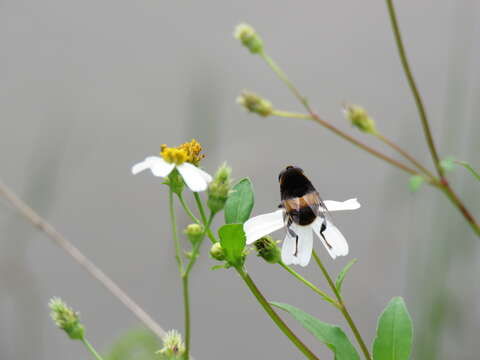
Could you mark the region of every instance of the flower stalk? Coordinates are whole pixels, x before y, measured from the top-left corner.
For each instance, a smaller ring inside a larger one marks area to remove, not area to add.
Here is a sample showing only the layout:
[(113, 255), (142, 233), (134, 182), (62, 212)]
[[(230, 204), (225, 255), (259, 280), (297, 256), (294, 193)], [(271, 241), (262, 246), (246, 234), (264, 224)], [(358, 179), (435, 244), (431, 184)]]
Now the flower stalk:
[(338, 302), (338, 307), (340, 311), (346, 320), (350, 327), (364, 355), (367, 360), (372, 360), (368, 348), (360, 333), (349, 312), (343, 300), (327, 270), (314, 250), (313, 250), (312, 254), (317, 264), (321, 270), (328, 283)]
[(277, 326), (289, 339), (308, 359), (312, 360), (319, 359), (293, 332), (284, 322), (275, 311), (257, 287), (251, 278), (242, 267), (236, 267), (236, 270), (240, 276), (244, 281), (249, 289), (266, 312)]

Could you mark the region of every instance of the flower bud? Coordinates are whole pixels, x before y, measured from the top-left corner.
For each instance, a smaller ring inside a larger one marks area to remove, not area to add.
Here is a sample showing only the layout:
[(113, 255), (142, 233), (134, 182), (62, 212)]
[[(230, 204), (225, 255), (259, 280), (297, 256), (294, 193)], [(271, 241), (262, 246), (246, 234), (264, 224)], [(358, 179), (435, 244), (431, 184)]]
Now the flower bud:
[(378, 134), (377, 129), (376, 131), (375, 121), (370, 117), (365, 109), (357, 105), (347, 105), (344, 109), (344, 114), (345, 118), (351, 122), (352, 126), (357, 127), (361, 131), (374, 135)]
[(182, 177), (176, 168), (168, 175), (168, 176), (165, 182), (170, 188), (173, 192), (179, 195), (181, 194), (184, 188), (184, 181)]
[(237, 103), (244, 107), (249, 111), (257, 114), (264, 117), (270, 116), (273, 112), (274, 109), (272, 104), (269, 101), (262, 98), (256, 94), (251, 92), (244, 91), (237, 99)]
[(184, 232), (189, 240), (192, 244), (195, 244), (202, 239), (204, 232), (204, 228), (202, 225), (198, 224), (190, 224), (185, 228)]
[(84, 328), (80, 321), (78, 312), (75, 312), (63, 302), (60, 298), (55, 297), (50, 300), (49, 305), (50, 310), (51, 308), (51, 317), (54, 322), (60, 329), (64, 330), (71, 339), (83, 339), (84, 335)]
[(257, 252), (257, 256), (261, 257), (266, 261), (273, 264), (278, 263), (281, 259), (281, 253), (276, 241), (270, 236), (265, 236), (254, 242), (254, 246)]
[(219, 168), (208, 188), (208, 197), (207, 204), (210, 210), (214, 213), (216, 213), (224, 208), (227, 199), (232, 185), (231, 174), (232, 169), (224, 163)]
[(183, 342), (181, 334), (175, 330), (169, 330), (163, 340), (163, 347), (157, 353), (164, 355), (168, 359), (181, 359), (185, 351), (185, 346)]
[(244, 23), (240, 23), (242, 24), (237, 25), (234, 32), (234, 37), (239, 40), (240, 40), (243, 45), (249, 49), (251, 53), (255, 54), (263, 52), (263, 42), (253, 27)]
[(225, 254), (220, 242), (215, 242), (212, 246), (210, 250), (210, 253), (211, 257), (219, 261), (221, 261), (225, 260)]

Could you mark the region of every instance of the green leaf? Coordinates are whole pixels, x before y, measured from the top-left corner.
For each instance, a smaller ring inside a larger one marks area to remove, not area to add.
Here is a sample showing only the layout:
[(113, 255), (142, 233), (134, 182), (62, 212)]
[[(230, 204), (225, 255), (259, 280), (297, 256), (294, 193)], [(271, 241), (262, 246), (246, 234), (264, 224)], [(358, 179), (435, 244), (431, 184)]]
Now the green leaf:
[(394, 297), (389, 303), (379, 318), (376, 337), (373, 344), (373, 360), (408, 360), (410, 355), (412, 346), (413, 329), (412, 322), (404, 301), (401, 297)]
[(463, 161), (455, 161), (455, 163), (463, 166), (468, 170), (469, 170), (474, 177), (479, 181), (480, 181), (480, 174), (474, 170), (472, 166), (467, 162)]
[(227, 262), (233, 266), (239, 266), (243, 264), (244, 256), (243, 252), (245, 248), (246, 242), (246, 237), (243, 228), (243, 224), (226, 224), (221, 227), (218, 232), (220, 239), (220, 243), (224, 251)]
[(253, 187), (250, 180), (248, 178), (244, 178), (237, 183), (233, 188), (226, 202), (224, 211), (225, 221), (228, 224), (239, 223), (243, 223), (249, 218), (254, 205), (254, 198)]
[(445, 170), (443, 171), (449, 172), (453, 170), (454, 170), (456, 163), (455, 165), (455, 161), (454, 157), (450, 156), (448, 156), (448, 157), (440, 161), (440, 166)]
[(340, 327), (325, 323), (297, 308), (287, 304), (275, 302), (271, 302), (272, 305), (286, 311), (292, 315), (301, 325), (321, 342), (329, 347), (335, 355), (335, 360), (360, 360), (359, 356), (356, 350), (348, 338)]
[(341, 293), (342, 285), (345, 277), (351, 267), (356, 263), (357, 259), (353, 259), (344, 267), (338, 275), (335, 284), (335, 286), (338, 292)]
[(145, 329), (134, 329), (120, 336), (110, 348), (107, 354), (103, 356), (104, 360), (159, 360), (160, 358), (154, 353), (162, 347), (162, 344), (158, 337), (151, 332)]

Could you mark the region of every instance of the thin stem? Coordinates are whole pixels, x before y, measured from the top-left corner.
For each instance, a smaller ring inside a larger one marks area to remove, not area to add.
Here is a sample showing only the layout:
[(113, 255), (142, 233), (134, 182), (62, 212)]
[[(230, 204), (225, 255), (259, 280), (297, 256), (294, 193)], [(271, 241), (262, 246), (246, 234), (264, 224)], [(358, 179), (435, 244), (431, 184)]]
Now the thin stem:
[(96, 360), (103, 360), (102, 358), (97, 352), (94, 348), (89, 342), (86, 338), (83, 337), (81, 340), (82, 342), (88, 350), (93, 356)]
[(331, 277), (318, 256), (314, 249), (312, 254), (316, 262), (321, 270), (329, 285), (331, 289), (335, 295), (340, 305), (340, 310), (344, 316), (352, 331), (366, 359), (370, 360), (371, 358), (368, 348), (365, 343), (358, 329), (349, 313), (347, 308)]
[(431, 179), (434, 180), (435, 176), (427, 169), (416, 160), (413, 156), (408, 153), (403, 149), (392, 141), (383, 135), (379, 133), (374, 134), (378, 139), (386, 144), (396, 151), (406, 159), (408, 160), (422, 172), (426, 175)]
[(177, 225), (176, 220), (176, 216), (174, 208), (174, 194), (172, 190), (170, 188), (169, 193), (169, 204), (170, 216), (172, 228), (172, 236), (174, 240), (175, 248), (175, 257), (177, 262), (179, 273), (182, 274), (183, 272), (183, 260), (181, 254), (181, 247), (180, 240), (178, 236)]
[(200, 220), (195, 216), (189, 207), (186, 203), (181, 193), (179, 193), (178, 195), (177, 193), (180, 202), (183, 208), (187, 214), (195, 223), (200, 224)]
[[(206, 214), (204, 209), (203, 204), (199, 195), (197, 192), (194, 192), (194, 197), (197, 204), (197, 207), (200, 213), (203, 224), (205, 224), (207, 223), (207, 219)], [(216, 242), (216, 241), (215, 237), (210, 228), (209, 226), (207, 229), (206, 227), (208, 237), (209, 237), (212, 243)]]
[(278, 327), (289, 339), (308, 359), (318, 359), (318, 357), (314, 354), (311, 351), (292, 331), (283, 321), (273, 309), (269, 303), (257, 287), (253, 281), (243, 268), (235, 268), (239, 274), (255, 297), (273, 321)]
[(313, 117), (309, 114), (306, 114), (290, 112), (286, 111), (278, 110), (273, 110), (272, 113), (273, 116), (283, 117), (290, 118), (303, 119), (307, 119), (311, 120), (312, 118)]
[(418, 89), (409, 64), (399, 27), (395, 10), (392, 0), (386, 0), (390, 19), (401, 62), (410, 88), (412, 92), (421, 121), (425, 137), (433, 160), (435, 166), (440, 177), (444, 178), (444, 171), (440, 164), (440, 161), (434, 143), (429, 124), (425, 108), (420, 93)]
[(13, 191), (0, 181), (0, 196), (6, 198), (13, 208), (35, 227), (41, 231), (66, 253), (95, 279), (100, 283), (129, 310), (149, 329), (160, 338), (164, 338), (166, 334), (165, 330), (147, 313), (132, 299), (110, 278), (98, 267), (90, 260), (63, 235), (60, 233), (50, 224), (17, 196)]
[(190, 312), (189, 289), (189, 274), (185, 272), (182, 276), (183, 295), (184, 305), (184, 310), (185, 332), (185, 352), (184, 359), (189, 360), (191, 331), (190, 326)]
[(338, 308), (340, 308), (338, 303), (327, 294), (321, 290), (294, 270), (292, 268), (281, 261), (279, 263), (280, 267), (281, 266), (292, 275), (311, 289), (325, 300), (333, 305)]
[(463, 204), (454, 191), (450, 186), (447, 180), (444, 178), (442, 182), (442, 190), (444, 193), (450, 200), (458, 209), (462, 214), (472, 229), (476, 234), (476, 235), (480, 237), (480, 226), (477, 222), (473, 216)]
[(311, 116), (311, 119), (330, 130), (344, 139), (364, 150), (368, 152), (376, 157), (381, 159), (404, 171), (413, 175), (418, 174), (415, 170), (380, 152), (363, 143), (339, 129), (328, 122), (320, 118), (313, 110), (306, 99), (288, 78), (281, 68), (279, 67), (269, 55), (262, 51), (261, 56), (267, 64), (287, 86), (298, 100), (299, 100)]

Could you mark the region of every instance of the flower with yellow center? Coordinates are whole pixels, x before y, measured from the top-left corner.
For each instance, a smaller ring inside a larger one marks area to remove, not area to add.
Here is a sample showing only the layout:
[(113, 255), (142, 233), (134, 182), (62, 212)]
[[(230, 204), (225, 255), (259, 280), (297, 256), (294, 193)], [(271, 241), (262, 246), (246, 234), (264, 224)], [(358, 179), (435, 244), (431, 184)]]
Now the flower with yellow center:
[(166, 145), (162, 145), (160, 153), (161, 157), (155, 156), (148, 157), (143, 161), (132, 166), (132, 172), (134, 175), (149, 168), (154, 176), (162, 177), (166, 177), (176, 168), (182, 177), (186, 185), (194, 192), (205, 191), (212, 178), (209, 174), (196, 166), (204, 156), (201, 152), (202, 148), (200, 144), (193, 138), (192, 141), (183, 144), (175, 148), (171, 148)]

